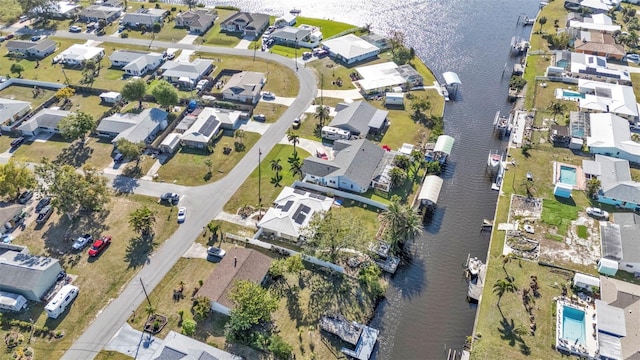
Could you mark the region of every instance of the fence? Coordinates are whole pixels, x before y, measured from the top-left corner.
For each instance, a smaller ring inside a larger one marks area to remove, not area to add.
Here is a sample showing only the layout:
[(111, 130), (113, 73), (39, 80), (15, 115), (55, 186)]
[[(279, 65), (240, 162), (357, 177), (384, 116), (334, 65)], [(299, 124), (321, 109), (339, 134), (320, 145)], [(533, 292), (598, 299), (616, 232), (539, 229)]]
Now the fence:
[(13, 85), (24, 86), (35, 86), (44, 88), (48, 88), (57, 90), (62, 88), (66, 86), (66, 85), (58, 83), (48, 82), (33, 80), (14, 78), (12, 78), (0, 84), (0, 91), (1, 91), (8, 87)]
[(357, 201), (364, 204), (373, 206), (380, 209), (385, 210), (387, 209), (387, 205), (371, 199), (358, 195), (323, 186), (315, 184), (305, 182), (301, 181), (295, 181), (293, 185), (294, 188), (298, 188), (298, 187), (316, 191), (321, 192), (326, 194), (329, 193), (345, 198)]

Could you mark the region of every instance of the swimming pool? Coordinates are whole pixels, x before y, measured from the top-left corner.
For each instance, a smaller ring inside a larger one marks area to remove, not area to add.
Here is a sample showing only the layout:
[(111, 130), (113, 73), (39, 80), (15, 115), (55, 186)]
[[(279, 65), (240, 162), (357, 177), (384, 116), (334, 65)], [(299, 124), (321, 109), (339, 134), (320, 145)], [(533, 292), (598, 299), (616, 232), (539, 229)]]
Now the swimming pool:
[(559, 174), (560, 172), (560, 178), (559, 176), (558, 182), (574, 186), (577, 185), (577, 179), (576, 174), (577, 170), (576, 168), (562, 165), (561, 164)]
[(567, 90), (562, 90), (562, 96), (566, 98), (585, 98), (585, 95), (579, 92)]
[(585, 332), (585, 312), (565, 305), (563, 306), (562, 321), (562, 337), (571, 343), (576, 345), (580, 344), (586, 346)]

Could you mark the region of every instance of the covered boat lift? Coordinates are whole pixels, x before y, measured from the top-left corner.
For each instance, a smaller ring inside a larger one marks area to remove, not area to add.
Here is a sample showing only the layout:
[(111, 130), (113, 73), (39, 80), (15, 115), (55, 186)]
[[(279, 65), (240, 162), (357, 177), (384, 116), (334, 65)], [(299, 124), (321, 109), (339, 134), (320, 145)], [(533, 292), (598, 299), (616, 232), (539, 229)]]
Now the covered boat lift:
[(438, 161), (441, 165), (445, 164), (448, 157), (451, 153), (455, 140), (453, 137), (446, 135), (440, 135), (437, 140), (435, 144), (434, 148), (425, 155), (425, 161), (430, 162), (434, 161)]
[(446, 72), (442, 75), (445, 83), (445, 87), (448, 93), (452, 98), (456, 96), (458, 88), (458, 86), (462, 84), (460, 79), (457, 73), (453, 72)]
[(435, 206), (437, 202), (443, 183), (443, 179), (435, 175), (427, 175), (424, 180), (418, 197), (419, 203), (419, 208), (426, 208)]

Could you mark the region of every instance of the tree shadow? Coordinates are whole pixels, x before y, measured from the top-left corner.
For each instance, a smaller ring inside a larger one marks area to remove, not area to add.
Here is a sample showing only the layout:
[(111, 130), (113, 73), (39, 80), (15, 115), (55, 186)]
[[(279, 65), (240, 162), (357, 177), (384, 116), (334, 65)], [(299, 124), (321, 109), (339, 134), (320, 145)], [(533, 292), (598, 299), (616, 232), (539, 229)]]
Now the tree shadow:
[(79, 236), (83, 234), (88, 233), (95, 237), (101, 235), (108, 230), (105, 220), (110, 214), (110, 210), (101, 210), (103, 211), (90, 212), (83, 215), (78, 215), (71, 219), (64, 215), (55, 223), (51, 222), (45, 225), (47, 228), (42, 235), (45, 251), (50, 254), (60, 255), (63, 261), (72, 267), (78, 263), (79, 259), (79, 254), (62, 257), (62, 255), (67, 255), (72, 251), (71, 246), (74, 240)]
[(135, 179), (141, 178), (144, 174), (143, 175), (142, 170), (139, 165), (132, 166), (130, 165), (126, 167), (125, 168), (122, 173), (124, 176)]
[(55, 164), (64, 165), (70, 165), (79, 168), (83, 166), (86, 161), (90, 158), (93, 153), (94, 149), (90, 147), (82, 145), (79, 141), (73, 143), (69, 146), (63, 149), (61, 153), (57, 157), (54, 161)]
[(514, 333), (515, 325), (513, 319), (507, 319), (503, 317), (500, 322), (500, 326), (498, 329), (501, 335), (500, 334), (500, 339), (508, 341), (509, 345), (513, 347), (519, 339)]
[(114, 190), (118, 193), (123, 193), (127, 194), (129, 193), (133, 193), (134, 189), (139, 186), (138, 180), (124, 175), (117, 175), (113, 181), (113, 186)]
[(140, 237), (134, 237), (129, 240), (125, 254), (124, 260), (129, 264), (127, 268), (136, 268), (150, 262), (150, 256), (157, 243), (153, 241), (153, 237), (146, 238)]
[(523, 341), (522, 341), (519, 346), (520, 348), (520, 352), (524, 355), (529, 356), (531, 353), (531, 348)]

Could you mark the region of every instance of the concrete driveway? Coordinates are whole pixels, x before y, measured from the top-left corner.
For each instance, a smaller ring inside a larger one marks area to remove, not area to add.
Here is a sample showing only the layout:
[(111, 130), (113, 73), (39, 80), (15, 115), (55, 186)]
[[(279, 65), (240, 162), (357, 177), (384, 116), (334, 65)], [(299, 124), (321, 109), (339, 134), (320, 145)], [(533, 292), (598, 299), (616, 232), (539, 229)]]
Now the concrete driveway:
[[(163, 340), (134, 329), (125, 322), (122, 326), (106, 345), (105, 350), (115, 351), (140, 360), (151, 360), (155, 351), (161, 347)], [(137, 314), (137, 316), (146, 316), (143, 314)]]
[(263, 98), (259, 101), (266, 103), (273, 103), (282, 105), (289, 106), (296, 100), (296, 98), (292, 98), (282, 97), (277, 96), (273, 99), (265, 99)]

